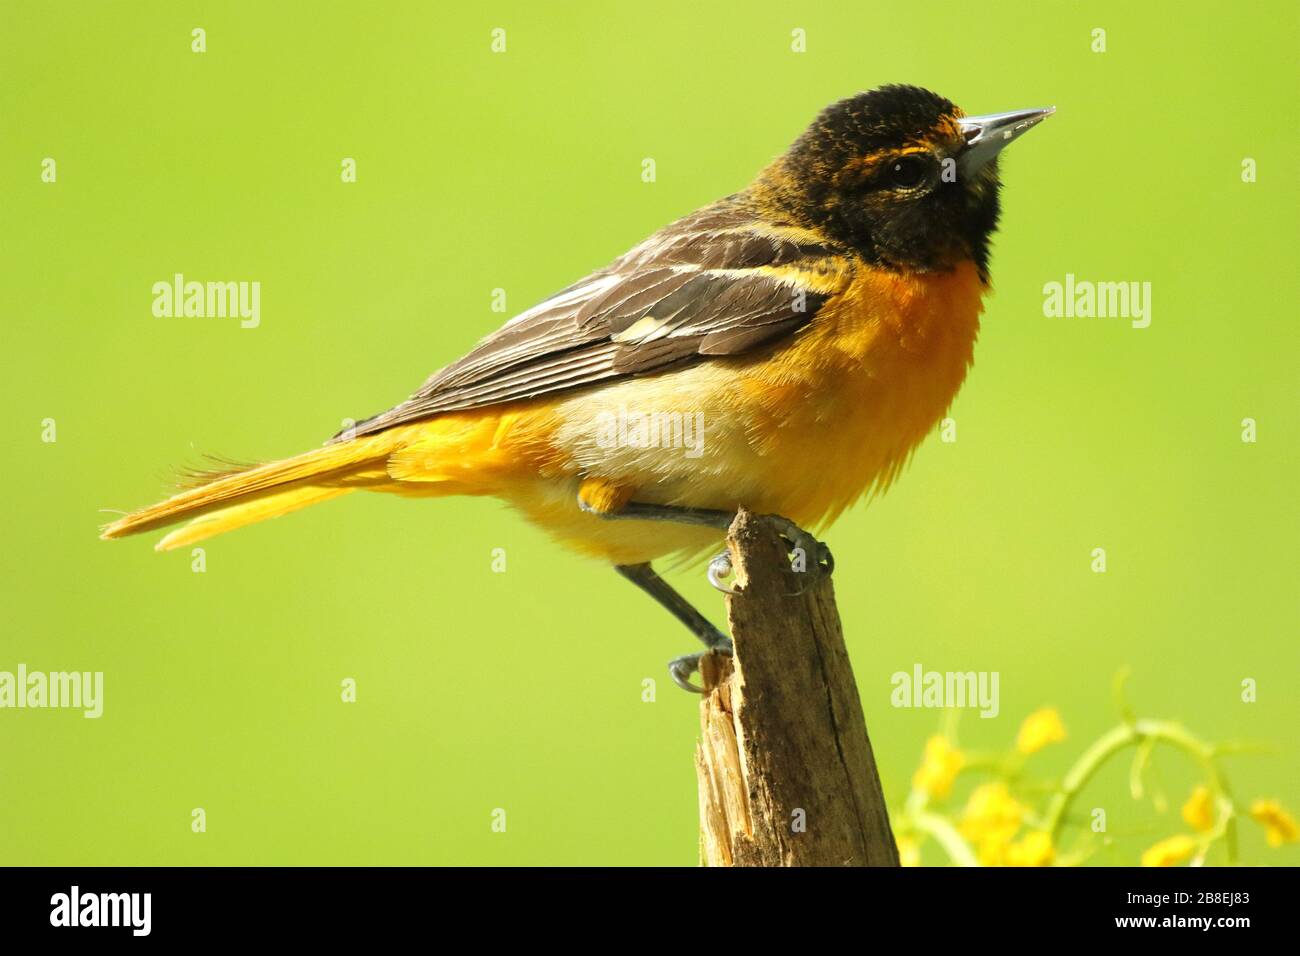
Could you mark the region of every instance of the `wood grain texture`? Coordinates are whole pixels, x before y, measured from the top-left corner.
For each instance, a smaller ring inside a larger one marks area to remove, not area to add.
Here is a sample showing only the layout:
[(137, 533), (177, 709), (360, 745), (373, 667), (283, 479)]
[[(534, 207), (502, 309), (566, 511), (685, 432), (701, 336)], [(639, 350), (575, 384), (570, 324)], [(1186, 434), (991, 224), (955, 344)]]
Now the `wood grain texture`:
[(727, 610), (736, 653), (732, 659), (711, 654), (700, 665), (707, 692), (701, 703), (701, 738), (696, 755), (700, 805), (702, 865), (712, 866), (898, 866), (898, 856), (853, 674), (848, 660), (830, 578), (824, 575), (814, 581), (791, 569), (785, 546), (771, 522), (742, 510), (730, 528), (728, 542), (735, 572)]

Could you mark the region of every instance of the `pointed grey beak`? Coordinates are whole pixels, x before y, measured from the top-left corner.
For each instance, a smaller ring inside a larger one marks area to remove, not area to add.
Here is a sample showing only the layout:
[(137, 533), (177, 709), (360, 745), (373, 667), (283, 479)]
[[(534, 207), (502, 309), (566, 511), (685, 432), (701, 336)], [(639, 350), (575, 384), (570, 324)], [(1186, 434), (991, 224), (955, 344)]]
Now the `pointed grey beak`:
[(960, 120), (960, 126), (968, 144), (957, 157), (960, 174), (966, 177), (974, 176), (1006, 146), (1055, 112), (1055, 107), (1048, 107), (969, 117)]

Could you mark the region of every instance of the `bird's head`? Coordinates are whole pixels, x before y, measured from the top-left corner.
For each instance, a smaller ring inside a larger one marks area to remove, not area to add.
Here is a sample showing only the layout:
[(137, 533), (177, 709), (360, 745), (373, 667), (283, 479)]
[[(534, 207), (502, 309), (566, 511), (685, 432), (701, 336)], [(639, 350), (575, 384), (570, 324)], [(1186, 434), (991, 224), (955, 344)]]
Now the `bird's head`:
[(941, 272), (964, 260), (973, 261), (986, 278), (990, 238), (999, 216), (998, 154), (1004, 147), (1052, 113), (1052, 107), (970, 117), (945, 98), (916, 86), (887, 86), (837, 102), (826, 108), (781, 158), (758, 181), (799, 220), (811, 223), (872, 261), (891, 268)]

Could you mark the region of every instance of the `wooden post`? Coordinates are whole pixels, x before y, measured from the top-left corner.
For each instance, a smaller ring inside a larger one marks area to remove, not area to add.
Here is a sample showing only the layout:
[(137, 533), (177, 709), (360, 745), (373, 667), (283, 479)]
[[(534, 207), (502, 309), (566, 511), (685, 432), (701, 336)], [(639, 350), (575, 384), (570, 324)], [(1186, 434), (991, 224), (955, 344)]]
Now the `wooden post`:
[[(708, 691), (701, 702), (702, 738), (696, 753), (701, 823), (701, 863), (710, 866), (765, 866), (898, 865), (898, 856), (853, 674), (848, 659), (829, 575), (812, 582), (791, 569), (786, 547), (771, 522), (742, 510), (731, 526), (728, 538), (737, 593), (728, 598), (728, 616), (735, 647), (734, 658), (711, 654), (701, 662), (701, 676)], [(804, 594), (790, 594), (805, 585)]]

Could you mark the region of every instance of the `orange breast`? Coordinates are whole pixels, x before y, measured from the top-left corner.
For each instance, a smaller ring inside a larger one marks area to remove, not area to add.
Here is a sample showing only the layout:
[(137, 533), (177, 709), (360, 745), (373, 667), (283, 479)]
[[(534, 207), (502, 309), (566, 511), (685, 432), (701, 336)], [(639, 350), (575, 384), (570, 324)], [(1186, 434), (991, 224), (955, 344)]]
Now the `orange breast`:
[(771, 466), (760, 485), (769, 491), (766, 499), (749, 506), (781, 513), (804, 525), (826, 524), (866, 492), (885, 488), (897, 475), (916, 446), (942, 418), (960, 388), (971, 363), (985, 288), (973, 264), (967, 263), (945, 274), (905, 276), (862, 267), (842, 294), (830, 302), (807, 329), (770, 360), (747, 367), (741, 383), (754, 420), (752, 432)]

